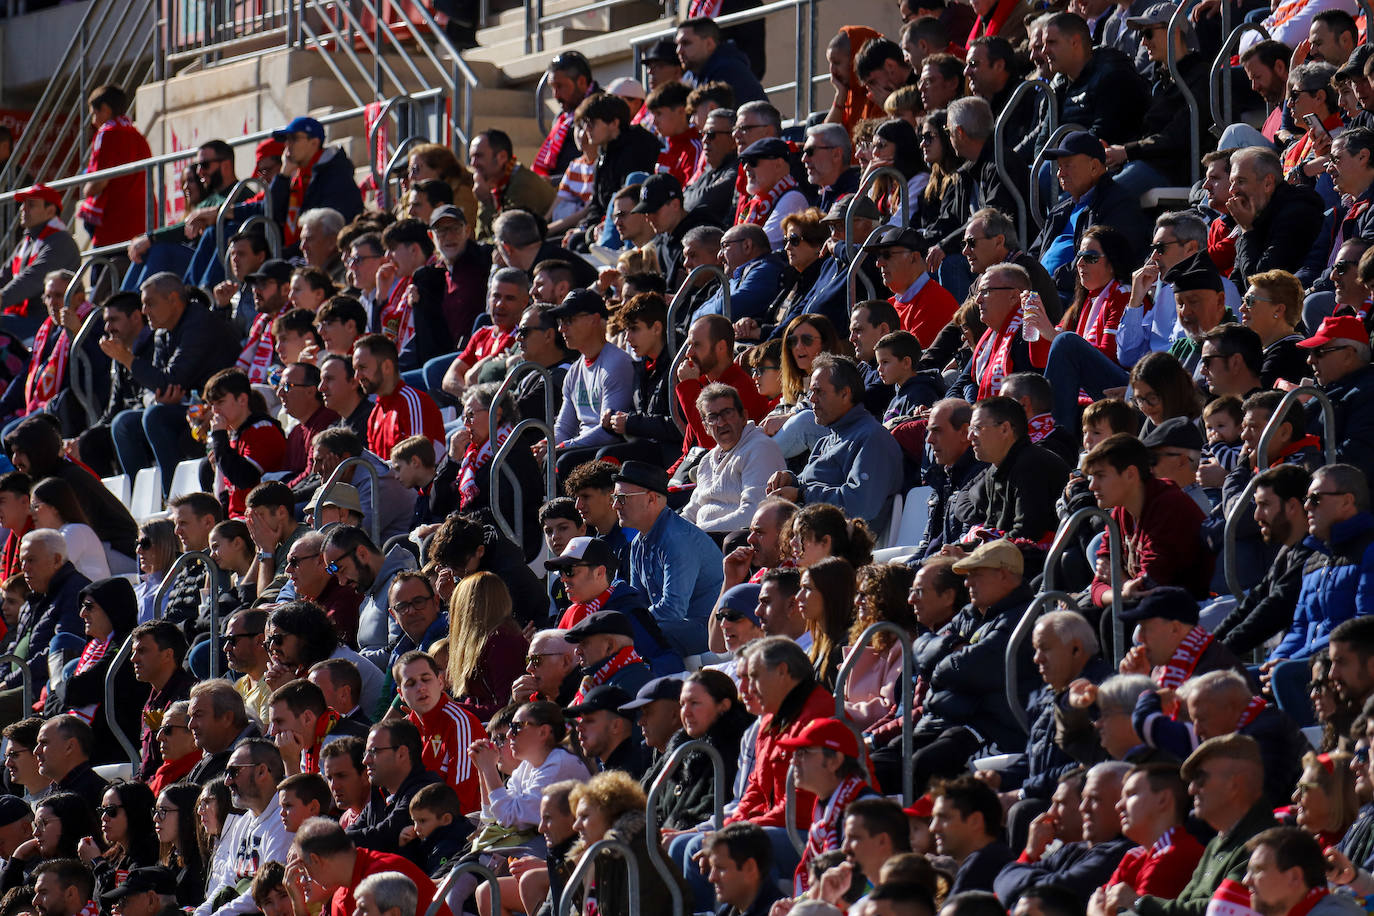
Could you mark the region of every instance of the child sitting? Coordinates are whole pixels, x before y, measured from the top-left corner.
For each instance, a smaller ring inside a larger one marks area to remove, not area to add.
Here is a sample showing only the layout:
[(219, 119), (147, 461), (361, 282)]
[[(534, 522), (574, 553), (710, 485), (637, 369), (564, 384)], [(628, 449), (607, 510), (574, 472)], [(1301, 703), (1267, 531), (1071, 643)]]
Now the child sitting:
[(945, 393), (937, 371), (918, 371), (915, 367), (921, 356), (921, 347), (916, 337), (908, 331), (901, 330), (884, 335), (874, 347), (878, 375), (884, 383), (894, 386), (895, 392), (882, 418), (884, 425), (889, 428), (916, 415), (920, 409), (929, 407)]
[(1220, 465), (1228, 472), (1235, 469), (1238, 464), (1242, 445), (1241, 430), (1243, 411), (1241, 398), (1233, 395), (1226, 395), (1213, 400), (1204, 408), (1203, 417), (1206, 433), (1205, 457)]
[(404, 845), (413, 842), (420, 843), (420, 865), (437, 881), (447, 872), (453, 862), (466, 848), (465, 841), (472, 828), (463, 817), (457, 793), (445, 783), (432, 783), (419, 790), (411, 800), (409, 809), (413, 825), (402, 832), (401, 841)]

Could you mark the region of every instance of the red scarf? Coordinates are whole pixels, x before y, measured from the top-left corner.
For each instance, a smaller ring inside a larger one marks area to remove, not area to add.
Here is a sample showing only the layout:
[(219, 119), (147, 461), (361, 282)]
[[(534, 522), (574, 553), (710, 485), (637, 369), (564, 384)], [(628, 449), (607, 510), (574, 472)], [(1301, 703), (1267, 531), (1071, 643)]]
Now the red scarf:
[(401, 278), (396, 282), (380, 315), (381, 332), (394, 342), (399, 351), (406, 346), (414, 335), (413, 309), (407, 295), (414, 282), (411, 276)]
[(287, 216), (284, 231), (283, 244), (287, 246), (295, 244), (299, 240), (298, 219), (301, 214), (305, 193), (311, 179), (313, 170), (325, 150), (322, 146), (307, 163), (299, 167), (291, 177), (289, 187)]
[(1093, 295), (1092, 304), (1080, 320), (1078, 330), (1079, 335), (1096, 348), (1101, 349), (1106, 345), (1108, 336), (1115, 336), (1117, 332), (1116, 327), (1108, 325), (1108, 306), (1112, 298), (1119, 295), (1129, 296), (1129, 289), (1113, 279), (1107, 286)]
[(1161, 688), (1175, 690), (1191, 676), (1202, 655), (1214, 639), (1213, 634), (1200, 626), (1194, 626), (1185, 636), (1166, 664), (1155, 669), (1154, 675), (1157, 685)]
[(1269, 467), (1275, 467), (1283, 463), (1284, 459), (1306, 448), (1320, 449), (1321, 441), (1319, 437), (1313, 434), (1308, 434), (1284, 447), (1281, 451), (1278, 459), (1271, 463)]
[[(1289, 146), (1283, 153), (1283, 164), (1286, 176), (1299, 167), (1307, 158), (1312, 151), (1313, 139), (1310, 130)], [(1337, 111), (1321, 123), (1328, 133), (1343, 126), (1343, 119), (1341, 114)]]
[[(32, 362), (29, 373), (25, 381), (25, 395), (26, 413), (37, 412), (62, 391), (71, 345), (71, 340), (65, 328), (54, 322), (50, 316), (45, 318), (36, 335), (32, 349)], [(84, 320), (94, 307), (87, 299), (77, 306), (77, 314)], [(49, 340), (56, 335), (46, 362), (40, 368), (38, 362), (41, 354), (48, 352)]]
[(759, 226), (763, 226), (783, 195), (799, 186), (796, 180), (789, 172), (770, 189), (765, 193), (742, 197), (736, 216), (735, 224), (751, 223)]
[(813, 859), (827, 852), (839, 849), (842, 838), (842, 824), (845, 810), (868, 786), (860, 776), (850, 776), (844, 780), (824, 803), (818, 798), (814, 804), (811, 826), (808, 831), (806, 846), (801, 860), (794, 874), (794, 896), (799, 896), (808, 890), (810, 877), (808, 865)]
[(84, 647), (73, 674), (81, 674), (98, 664), (108, 652), (111, 637), (107, 637), (103, 640), (89, 639)]
[(1029, 437), (1032, 443), (1038, 443), (1054, 432), (1055, 425), (1052, 413), (1044, 413), (1031, 418), (1028, 422)]
[(574, 705), (581, 703), (586, 693), (592, 688), (608, 682), (615, 674), (629, 665), (637, 663), (643, 663), (643, 659), (638, 655), (633, 646), (627, 646), (619, 651), (599, 667), (592, 675), (584, 677), (573, 700)]
[(587, 617), (601, 609), (604, 605), (605, 601), (609, 599), (612, 589), (608, 588), (599, 595), (584, 603), (573, 602), (559, 619), (559, 629), (568, 629), (580, 622)]
[[(55, 218), (40, 228), (36, 235), (26, 232), (17, 247), (11, 262), (11, 275), (16, 277), (37, 258), (42, 242), (57, 232), (65, 230), (65, 226), (60, 220)], [(31, 302), (37, 300), (26, 300), (4, 307), (3, 313), (9, 315), (25, 315)]]
[(251, 384), (264, 384), (268, 382), (273, 362), (275, 361), (275, 341), (272, 329), (272, 323), (276, 315), (261, 313), (253, 320), (247, 344), (237, 360), (236, 366), (247, 373)]
[(1256, 719), (1267, 707), (1267, 703), (1261, 696), (1254, 696), (1249, 702), (1239, 718), (1236, 727), (1237, 731), (1253, 723)]
[(976, 21), (967, 38), (966, 48), (971, 48), (972, 44), (977, 38), (998, 35), (1016, 6), (1016, 0), (1001, 0), (994, 9), (991, 18), (986, 20), (981, 15), (977, 17)]
[(977, 397), (979, 400), (999, 394), (1004, 379), (1008, 375), (1012, 357), (1011, 351), (1019, 332), (1021, 324), (1021, 308), (1012, 309), (1000, 332), (988, 327), (976, 345), (973, 360), (974, 375), (978, 382)]
[(514, 171), (519, 166), (516, 159), (513, 155), (507, 162), (501, 175), (491, 182), (489, 189), (492, 198), (494, 211), (499, 214), (503, 208), (502, 195), (509, 184)]
[(327, 709), (325, 715), (317, 719), (315, 730), (314, 739), (310, 747), (303, 749), (301, 753), (301, 773), (319, 773), (319, 758), (324, 739), (331, 733), (340, 721), (340, 716), (332, 709)]
[(552, 175), (563, 146), (566, 141), (572, 125), (572, 115), (566, 111), (561, 111), (556, 119), (550, 131), (539, 148), (532, 165), (533, 171), (540, 176), (547, 177)]
[(488, 438), (481, 446), (470, 444), (463, 457), (459, 474), (458, 485), (460, 496), (460, 507), (466, 508), (470, 502), (478, 497), (480, 491), (476, 478), (477, 472), (486, 465), (511, 434), (512, 428), (511, 424), (507, 423), (498, 428), (495, 439)]
[(714, 18), (720, 15), (723, 0), (690, 0), (687, 18), (694, 18), (703, 17)]
[(1251, 908), (1251, 896), (1245, 885), (1231, 878), (1225, 878), (1209, 900), (1206, 910), (1206, 916), (1259, 916), (1258, 912)]

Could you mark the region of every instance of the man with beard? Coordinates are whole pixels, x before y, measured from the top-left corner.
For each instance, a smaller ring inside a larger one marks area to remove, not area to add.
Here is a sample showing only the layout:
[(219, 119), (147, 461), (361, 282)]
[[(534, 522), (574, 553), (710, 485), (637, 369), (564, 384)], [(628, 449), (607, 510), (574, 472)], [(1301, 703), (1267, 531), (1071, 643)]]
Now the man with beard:
[(281, 753), (270, 739), (250, 738), (234, 749), (225, 768), (225, 781), (235, 808), (244, 809), (242, 814), (230, 815), (224, 823), (220, 840), (230, 851), (231, 871), (220, 876), (221, 882), (211, 885), (202, 904), (196, 909), (196, 916), (243, 916), (255, 910), (250, 893), (239, 893), (236, 888), (247, 885), (244, 879), (252, 879), (261, 865), (271, 861), (285, 861), (292, 839), (282, 820), (276, 786), (286, 774)]
[[(1249, 891), (1249, 906), (1261, 916), (1356, 916), (1363, 908), (1350, 895), (1329, 893), (1327, 880), (1328, 864), (1321, 844), (1308, 832), (1298, 827), (1286, 826), (1272, 828), (1251, 839), (1244, 848), (1250, 853), (1243, 880), (1244, 888)], [(1223, 886), (1221, 899), (1225, 899), (1227, 887)], [(1313, 23), (1314, 34), (1319, 24)]]
[(40, 916), (76, 916), (83, 913), (96, 911), (96, 905), (92, 898), (94, 893), (94, 875), (81, 861), (71, 858), (60, 858), (44, 862), (36, 868), (32, 902), (33, 910)]
[(341, 424), (365, 440), (373, 404), (360, 388), (349, 356), (329, 355), (321, 361), (319, 390), (324, 406), (342, 417)]
[(434, 210), (429, 219), (429, 231), (436, 250), (429, 263), (417, 269), (412, 276), (415, 304), (412, 313), (416, 333), (401, 355), (402, 363), (423, 366), (420, 378), (427, 390), (438, 390), (454, 349), (465, 344), (484, 305), (483, 292), (491, 264), (491, 248), (474, 241), (463, 210), (451, 205), (443, 205)]
[(361, 653), (380, 667), (385, 664), (390, 648), (402, 635), (401, 627), (389, 614), (389, 591), (392, 580), (401, 570), (414, 568), (414, 555), (400, 545), (384, 555), (362, 530), (354, 526), (339, 525), (330, 529), (324, 544), (323, 555), (327, 565), (336, 567), (335, 576), (341, 585), (352, 586), (364, 597), (359, 609), (358, 645)]
[(492, 322), (474, 331), (463, 350), (445, 368), (440, 386), (428, 385), (430, 391), (442, 390), (443, 394), (458, 400), (468, 385), (477, 384), (483, 371), (491, 360), (508, 354), (517, 341), (517, 328), (521, 316), (531, 301), (531, 278), (524, 270), (506, 267), (494, 272), (487, 286), (487, 309)]
[[(182, 222), (135, 237), (128, 243), (127, 256), (133, 266), (125, 277), (122, 288), (131, 291), (137, 290), (142, 280), (162, 271), (171, 271), (181, 275), (191, 264), (194, 247), (186, 223)], [(192, 171), (205, 196), (195, 205), (202, 209), (217, 209), (223, 202), (228, 192), (237, 182), (234, 167), (234, 151), (224, 140), (214, 139), (201, 144), (194, 159), (185, 166)]]
[(412, 435), (421, 434), (435, 442), (443, 442), (443, 423), (438, 407), (430, 397), (407, 384), (400, 377), (397, 346), (392, 340), (380, 334), (371, 334), (356, 342), (353, 351), (354, 371), (364, 391), (377, 397), (368, 421), (367, 444), (369, 449), (383, 460), (388, 460), (395, 444)]

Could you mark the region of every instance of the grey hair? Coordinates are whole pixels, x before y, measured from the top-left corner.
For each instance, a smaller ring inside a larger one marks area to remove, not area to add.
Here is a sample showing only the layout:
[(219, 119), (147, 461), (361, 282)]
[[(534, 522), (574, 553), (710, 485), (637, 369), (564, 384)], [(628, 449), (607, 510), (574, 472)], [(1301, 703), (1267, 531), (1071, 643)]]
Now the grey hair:
[(308, 226), (314, 226), (327, 235), (337, 236), (344, 226), (346, 222), (342, 214), (334, 208), (326, 207), (317, 207), (306, 211), (299, 217), (299, 226), (302, 231)]
[(142, 282), (139, 291), (160, 296), (174, 294), (181, 298), (183, 302), (187, 301), (185, 285), (180, 276), (171, 272), (166, 271), (155, 274)]
[(1050, 611), (1039, 618), (1035, 626), (1055, 635), (1061, 641), (1067, 643), (1078, 642), (1088, 656), (1096, 655), (1099, 650), (1099, 642), (1093, 626), (1082, 614), (1071, 610), (1062, 609)]
[(1368, 511), (1370, 502), (1369, 493), (1369, 485), (1364, 473), (1359, 469), (1349, 464), (1340, 463), (1322, 466), (1313, 472), (1313, 478), (1319, 476), (1333, 484), (1339, 492), (1352, 494), (1356, 508), (1360, 511)]
[(1100, 710), (1129, 713), (1133, 710), (1138, 697), (1146, 691), (1155, 689), (1155, 682), (1149, 676), (1134, 674), (1130, 675), (1115, 675), (1106, 679), (1098, 688), (1097, 697), (1097, 704)]
[(727, 108), (717, 108), (711, 110), (708, 114), (708, 119), (721, 119), (726, 121), (733, 127), (737, 119), (737, 114), (735, 109)]
[(1252, 146), (1239, 149), (1232, 154), (1231, 167), (1233, 172), (1239, 165), (1248, 164), (1260, 178), (1273, 177), (1278, 181), (1283, 181), (1283, 169), (1282, 162), (1278, 155), (1272, 150), (1261, 147)]
[(505, 267), (499, 269), (493, 273), (490, 279), (491, 286), (502, 283), (512, 284), (520, 287), (524, 293), (528, 294), (531, 287), (531, 280), (528, 274), (519, 268)]
[(782, 121), (781, 113), (776, 107), (765, 101), (760, 100), (748, 102), (738, 107), (736, 111), (738, 118), (743, 118), (746, 114), (755, 113), (760, 114), (775, 132), (780, 133)]
[(684, 246), (691, 244), (703, 244), (712, 250), (718, 249), (725, 231), (715, 226), (703, 225), (694, 228), (685, 233), (682, 241)]
[(521, 210), (507, 210), (498, 216), (493, 225), (493, 234), (496, 239), (515, 248), (522, 248), (542, 242), (542, 236), (537, 222), (531, 213)]
[(504, 394), (498, 402), (497, 397), (503, 383), (487, 382), (470, 387), (463, 394), (462, 401), (465, 406), (470, 402), (474, 401), (484, 409), (490, 410), (495, 408), (501, 420), (508, 420), (514, 417), (516, 411), (514, 400), (509, 391)]
[(21, 540), (21, 545), (32, 545), (43, 548), (53, 554), (66, 559), (69, 555), (68, 547), (65, 537), (61, 531), (54, 529), (35, 529), (24, 535)]
[(325, 537), (322, 532), (315, 530), (311, 530), (302, 535), (294, 541), (293, 548), (299, 546), (308, 550), (314, 549), (318, 550), (323, 548)]
[(1251, 686), (1238, 672), (1228, 669), (1209, 672), (1203, 675), (1185, 681), (1178, 691), (1180, 698), (1185, 701), (1192, 697), (1213, 694), (1229, 695), (1230, 699), (1243, 702), (1252, 695)]
[(773, 669), (781, 666), (786, 668), (788, 673), (793, 679), (804, 682), (814, 679), (814, 669), (811, 661), (806, 652), (791, 638), (779, 636), (760, 638), (748, 644), (741, 651), (746, 662), (757, 657), (766, 668)]
[(1012, 216), (1004, 211), (994, 207), (983, 207), (974, 212), (970, 218), (970, 224), (974, 221), (982, 221), (985, 225), (986, 231), (989, 236), (1003, 235), (1006, 248), (1014, 250), (1020, 248), (1020, 240)]
[(1206, 247), (1209, 227), (1205, 220), (1194, 211), (1172, 211), (1161, 214), (1155, 221), (1155, 228), (1160, 229), (1168, 228), (1173, 231), (1178, 241), (1183, 243), (1194, 242), (1201, 248)]
[(530, 640), (531, 647), (537, 642), (543, 640), (550, 649), (557, 650), (560, 655), (571, 655), (574, 650), (573, 645), (565, 639), (566, 630), (554, 628), (537, 631)]
[(191, 690), (190, 695), (192, 700), (201, 696), (208, 697), (213, 715), (218, 718), (227, 714), (232, 715), (235, 723), (240, 729), (248, 724), (250, 720), (245, 703), (242, 696), (226, 678), (198, 682)]
[(806, 132), (808, 137), (814, 137), (830, 145), (842, 150), (844, 166), (848, 166), (852, 159), (853, 150), (851, 140), (848, 133), (841, 124), (834, 123), (824, 123), (810, 126)]
[(165, 709), (164, 719), (166, 715), (179, 714), (189, 717), (189, 710), (190, 700), (176, 700)]
[(735, 238), (749, 242), (754, 250), (765, 254), (771, 251), (771, 244), (763, 227), (750, 223), (743, 223), (731, 227), (725, 234), (733, 233)]
[(418, 892), (415, 882), (405, 875), (395, 871), (386, 871), (369, 875), (361, 881), (355, 890), (355, 894), (370, 894), (375, 902), (378, 912), (383, 913), (396, 908), (402, 916), (415, 916), (418, 900)]
[[(44, 285), (56, 279), (61, 278), (67, 287), (71, 287), (72, 282), (75, 278), (75, 272), (67, 269), (56, 269), (46, 273), (44, 277)], [(76, 283), (75, 290), (84, 295), (85, 291), (85, 287), (83, 283)]]
[(743, 415), (744, 409), (741, 397), (735, 388), (727, 384), (716, 382), (707, 385), (699, 394), (695, 402), (698, 413), (704, 415), (706, 411), (706, 405), (715, 400), (727, 398), (731, 399), (737, 410)]
[(995, 272), (1009, 276), (1017, 283), (1022, 290), (1031, 290), (1033, 286), (1029, 273), (1023, 266), (1009, 262), (1002, 262), (989, 267), (983, 275), (991, 274)]
[(951, 132), (956, 128), (961, 128), (972, 140), (985, 141), (993, 135), (995, 121), (993, 113), (987, 100), (976, 96), (954, 99), (946, 109), (948, 127)]

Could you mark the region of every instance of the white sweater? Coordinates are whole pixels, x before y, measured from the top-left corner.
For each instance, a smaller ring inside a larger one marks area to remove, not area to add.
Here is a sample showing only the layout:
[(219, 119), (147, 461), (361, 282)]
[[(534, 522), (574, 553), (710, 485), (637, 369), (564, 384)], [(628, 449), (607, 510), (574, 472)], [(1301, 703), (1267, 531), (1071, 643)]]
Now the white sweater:
[(728, 532), (747, 528), (759, 503), (765, 498), (767, 481), (775, 472), (786, 469), (786, 461), (778, 444), (750, 422), (745, 428), (738, 443), (730, 451), (723, 451), (718, 445), (710, 450), (698, 466), (696, 487), (682, 512), (682, 516), (706, 532)]

